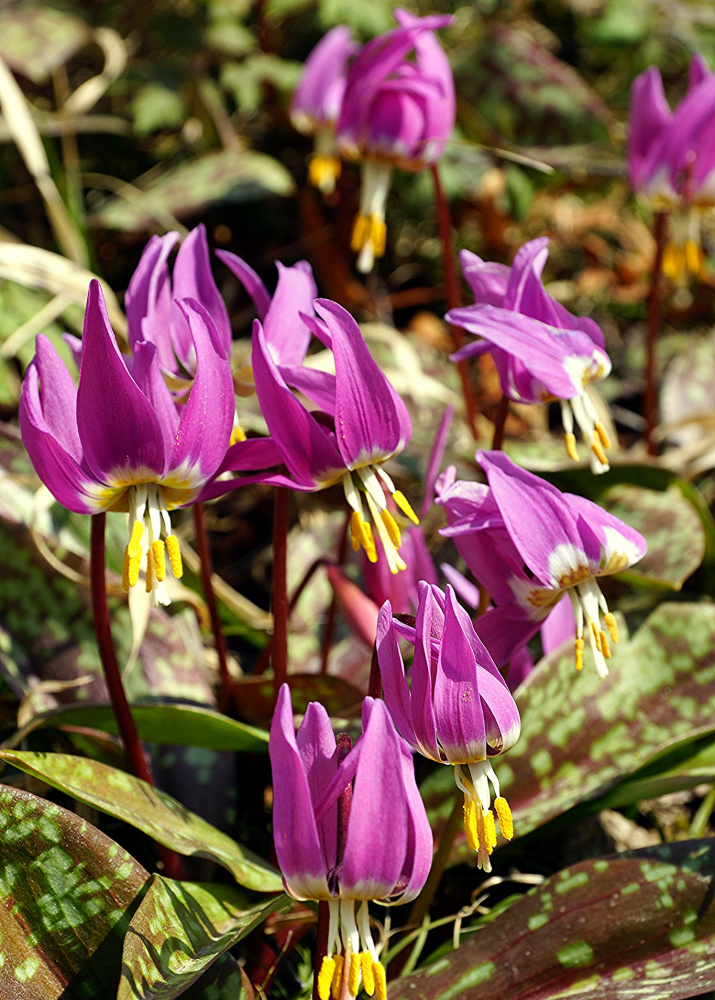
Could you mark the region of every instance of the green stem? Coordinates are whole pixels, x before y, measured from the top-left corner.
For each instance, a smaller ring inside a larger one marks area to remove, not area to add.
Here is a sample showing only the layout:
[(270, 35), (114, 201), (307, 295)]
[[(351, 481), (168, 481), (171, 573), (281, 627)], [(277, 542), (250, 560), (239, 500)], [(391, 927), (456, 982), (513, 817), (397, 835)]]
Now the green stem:
[(654, 437), (654, 430), (657, 423), (657, 406), (656, 363), (657, 343), (660, 330), (662, 306), (661, 293), (662, 265), (667, 233), (668, 214), (661, 212), (655, 214), (654, 227), (654, 235), (656, 246), (651, 278), (651, 286), (648, 299), (647, 318), (647, 331), (644, 414), (645, 418), (645, 441), (648, 454), (655, 457), (658, 453), (658, 447)]
[(202, 580), (205, 600), (208, 607), (219, 665), (220, 686), (219, 705), (224, 712), (231, 702), (232, 683), (229, 671), (227, 646), (212, 581), (213, 568), (206, 527), (204, 504), (199, 502), (193, 505), (196, 546), (200, 561)]

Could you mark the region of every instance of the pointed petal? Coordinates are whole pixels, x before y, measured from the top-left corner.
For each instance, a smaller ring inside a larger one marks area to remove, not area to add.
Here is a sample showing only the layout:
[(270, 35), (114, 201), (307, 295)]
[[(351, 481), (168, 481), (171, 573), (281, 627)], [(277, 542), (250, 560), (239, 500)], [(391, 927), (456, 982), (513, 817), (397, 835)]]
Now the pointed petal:
[(487, 304), (497, 306), (503, 306), (510, 273), (510, 268), (503, 264), (484, 261), (474, 253), (462, 249), (459, 255), (460, 262), (464, 277), (471, 289), (477, 304)]
[(416, 736), (411, 722), (412, 712), (410, 691), (405, 674), (404, 666), (399, 647), (397, 634), (394, 629), (390, 602), (386, 601), (380, 610), (377, 622), (376, 649), (384, 693), (384, 700), (399, 734), (415, 749), (419, 749)]
[(216, 254), (229, 268), (239, 280), (254, 303), (259, 320), (263, 321), (270, 305), (270, 296), (261, 278), (243, 259), (228, 251), (217, 250)]
[(170, 254), (179, 237), (178, 232), (170, 232), (161, 237), (153, 236), (147, 244), (125, 293), (125, 304), (131, 349), (139, 340), (149, 340), (158, 346), (161, 366), (172, 372), (175, 368), (174, 354), (170, 333), (171, 303), (171, 285), (167, 263)]
[(145, 480), (152, 475), (161, 480), (166, 469), (168, 456), (164, 446), (164, 439), (157, 415), (149, 401), (133, 380), (118, 349), (109, 321), (99, 281), (94, 279), (90, 282), (84, 326), (82, 359), (77, 396), (77, 423), (84, 453), (90, 468), (99, 481), (111, 486), (118, 481), (134, 483), (136, 475)]
[(414, 658), (410, 673), (411, 679), (411, 719), (416, 741), (421, 753), (437, 761), (442, 761), (442, 756), (437, 741), (436, 725), (433, 701), (433, 682), (432, 645), (433, 639), (438, 641), (442, 634), (444, 617), (435, 595), (436, 589), (422, 582), (419, 587), (419, 603), (416, 617)]
[(273, 358), (279, 366), (294, 366), (302, 365), (310, 342), (311, 331), (300, 317), (301, 312), (310, 315), (313, 311), (313, 302), (317, 295), (317, 291), (310, 266), (305, 262), (301, 262), (293, 267), (286, 267), (277, 261), (278, 275), (278, 283), (269, 308), (262, 321), (265, 337)]
[(78, 463), (82, 463), (83, 453), (77, 424), (76, 407), (77, 391), (74, 380), (49, 339), (41, 334), (36, 337), (36, 353), (34, 361), (40, 381), (42, 413), (48, 429), (64, 450)]
[(351, 29), (343, 24), (331, 29), (314, 48), (305, 62), (301, 78), (293, 96), (291, 107), (291, 115), (296, 127), (305, 132), (314, 124), (335, 122), (339, 116), (345, 85), (347, 63), (359, 46), (353, 38)]
[(171, 454), (175, 436), (179, 423), (179, 414), (160, 370), (156, 345), (148, 341), (138, 341), (134, 348), (131, 372), (132, 377), (152, 405), (157, 416), (164, 439), (166, 453)]
[(634, 191), (639, 191), (645, 179), (643, 168), (647, 156), (651, 148), (671, 120), (671, 112), (665, 97), (661, 75), (657, 67), (652, 66), (635, 78), (631, 88), (627, 161), (630, 181)]
[[(304, 717), (297, 734), (296, 740), (302, 763), (303, 770), (307, 779), (312, 804), (317, 803), (335, 775), (338, 767), (336, 740), (325, 708), (317, 702), (308, 703)], [(328, 810), (317, 826), (323, 862), (323, 870), (327, 872), (336, 865), (337, 853), (337, 809)]]
[(643, 557), (647, 550), (647, 543), (642, 534), (592, 501), (572, 494), (564, 494), (572, 510), (579, 515), (595, 536), (603, 551), (601, 562), (596, 575), (606, 575), (620, 571), (632, 565)]
[(215, 473), (226, 455), (230, 440), (235, 408), (230, 362), (225, 356), (214, 325), (207, 311), (197, 300), (182, 299), (177, 301), (191, 331), (197, 360), (196, 375), (177, 430), (170, 465), (172, 477), (187, 481), (192, 486), (200, 486)]
[(347, 311), (337, 304), (321, 298), (315, 304), (317, 312), (325, 321), (331, 333), (336, 370), (336, 405), (335, 416), (338, 445), (347, 466), (353, 468), (383, 460), (401, 450), (410, 438), (411, 424), (404, 404), (370, 354), (357, 324)]
[(434, 501), (435, 489), (435, 484), (440, 471), (454, 414), (454, 406), (450, 403), (446, 408), (434, 439), (425, 476), (424, 497), (423, 503), (420, 509), (420, 516), (424, 517)]
[(404, 864), (396, 888), (402, 890), (398, 903), (408, 902), (415, 898), (424, 886), (432, 864), (433, 848), (433, 839), (432, 832), (423, 801), (415, 780), (413, 756), (405, 742), (401, 739), (400, 744), (403, 783), (405, 790), (408, 813), (408, 828)]
[[(341, 892), (350, 898), (363, 899), (380, 899), (391, 895), (400, 876), (404, 864), (408, 827), (407, 804), (402, 775), (402, 763), (399, 739), (383, 702), (375, 701), (363, 709), (364, 726), (361, 741), (361, 756), (355, 776), (342, 873), (340, 878)], [(391, 835), (375, 837), (375, 831), (388, 831)]]
[(206, 309), (217, 330), (219, 340), (226, 358), (230, 358), (232, 339), (231, 328), (225, 304), (219, 292), (212, 274), (205, 226), (201, 223), (185, 237), (178, 251), (173, 273), (173, 295), (174, 301), (185, 298), (195, 299)]

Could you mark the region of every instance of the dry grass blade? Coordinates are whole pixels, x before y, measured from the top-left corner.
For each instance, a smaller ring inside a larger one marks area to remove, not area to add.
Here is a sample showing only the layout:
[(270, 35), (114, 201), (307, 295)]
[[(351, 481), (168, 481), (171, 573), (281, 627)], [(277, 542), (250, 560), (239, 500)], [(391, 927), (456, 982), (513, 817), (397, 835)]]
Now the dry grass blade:
[(58, 294), (49, 301), (37, 312), (13, 332), (4, 342), (0, 348), (0, 355), (7, 358), (16, 355), (24, 344), (60, 316), (73, 299), (64, 294)]
[(121, 36), (116, 32), (107, 28), (98, 28), (94, 33), (94, 39), (103, 51), (105, 63), (101, 73), (85, 81), (67, 99), (61, 109), (63, 116), (84, 114), (90, 110), (104, 94), (109, 87), (125, 70), (127, 59), (127, 48)]

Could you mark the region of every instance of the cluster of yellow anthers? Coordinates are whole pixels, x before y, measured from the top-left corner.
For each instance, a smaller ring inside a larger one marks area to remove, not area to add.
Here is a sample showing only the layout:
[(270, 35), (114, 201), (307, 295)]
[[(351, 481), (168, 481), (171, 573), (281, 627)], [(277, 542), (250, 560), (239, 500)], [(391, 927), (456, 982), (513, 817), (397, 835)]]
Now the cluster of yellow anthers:
[[(607, 661), (612, 655), (605, 630), (599, 628), (595, 622), (591, 619), (590, 626), (596, 648)], [(619, 640), (618, 626), (614, 616), (610, 611), (604, 615), (604, 622), (611, 640), (615, 645)], [(577, 632), (575, 642), (576, 669), (580, 671), (583, 667), (583, 656), (585, 645), (583, 635)]]
[(376, 258), (384, 255), (386, 244), (386, 222), (376, 211), (368, 214), (359, 213), (356, 217), (353, 228), (351, 242), (351, 248), (353, 252), (358, 253), (363, 250), (366, 246), (370, 245), (372, 249), (372, 256)]
[[(146, 592), (151, 593), (158, 583), (162, 583), (166, 576), (166, 554), (168, 554), (169, 562), (174, 576), (179, 579), (184, 572), (178, 539), (174, 534), (167, 534), (165, 543), (161, 538), (155, 538), (146, 548)], [(143, 552), (142, 542), (145, 529), (143, 521), (135, 520), (133, 524), (130, 539), (124, 554), (122, 581), (123, 588), (127, 591), (137, 583), (139, 575)]]
[(574, 422), (574, 416), (579, 425), (586, 441), (590, 443), (590, 447), (598, 466), (598, 471), (604, 471), (610, 466), (605, 452), (611, 448), (611, 441), (604, 426), (597, 416), (594, 408), (587, 395), (582, 395), (567, 401), (561, 401), (562, 417), (565, 433), (565, 444), (567, 453), (572, 460), (578, 462), (579, 458), (576, 442), (576, 438), (573, 432)]
[(677, 284), (681, 284), (690, 274), (701, 279), (706, 278), (705, 255), (698, 242), (692, 239), (686, 239), (682, 246), (675, 243), (668, 243), (664, 250), (662, 267), (664, 275)]
[(483, 809), (481, 805), (465, 793), (464, 808), (464, 823), (468, 847), (478, 854), (478, 866), (486, 871), (490, 870), (489, 857), (495, 848), (497, 841), (495, 814), (503, 837), (508, 840), (512, 839), (514, 830), (512, 814), (506, 798), (499, 796), (494, 800), (493, 809)]
[[(385, 968), (367, 949), (358, 953), (349, 953), (347, 976), (347, 991), (350, 997), (357, 997), (360, 987), (360, 980), (362, 977), (362, 987), (368, 996), (376, 995), (379, 1000), (386, 1000), (387, 993)], [(341, 953), (323, 959), (318, 980), (318, 994), (321, 1000), (338, 1000), (341, 994), (345, 969), (345, 958)]]
[(333, 191), (341, 172), (341, 163), (338, 157), (316, 153), (310, 158), (308, 172), (309, 183), (324, 193), (329, 193)]
[(416, 525), (420, 521), (403, 493), (396, 489), (390, 477), (378, 466), (364, 466), (345, 474), (342, 481), (347, 501), (352, 510), (350, 521), (350, 537), (353, 550), (357, 551), (362, 547), (371, 562), (377, 562), (377, 553), (371, 524), (364, 516), (362, 500), (363, 495), (374, 525), (383, 547), (390, 571), (395, 573), (406, 568), (406, 564), (399, 554), (401, 539), (400, 529), (391, 512), (387, 510), (382, 482), (387, 489), (399, 510)]

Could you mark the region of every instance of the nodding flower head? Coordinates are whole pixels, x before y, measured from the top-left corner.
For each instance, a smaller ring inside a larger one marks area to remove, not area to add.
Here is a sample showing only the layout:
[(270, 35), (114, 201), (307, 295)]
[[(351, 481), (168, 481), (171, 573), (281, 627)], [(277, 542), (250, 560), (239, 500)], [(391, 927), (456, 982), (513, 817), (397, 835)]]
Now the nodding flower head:
[(166, 574), (165, 546), (174, 575), (181, 576), (181, 559), (178, 542), (171, 529), (169, 510), (192, 503), (223, 460), (229, 443), (234, 409), (231, 370), (210, 315), (195, 299), (182, 299), (177, 303), (192, 337), (196, 362), (195, 377), (185, 404), (178, 409), (162, 376), (156, 345), (148, 340), (135, 341), (133, 357), (127, 359), (120, 352), (110, 326), (99, 281), (91, 281), (85, 316), (78, 388), (48, 339), (38, 335), (37, 349), (23, 382), (19, 415), (22, 438), (40, 478), (59, 502), (72, 511), (91, 514), (107, 511), (126, 511), (129, 516), (129, 539), (125, 553), (123, 581), (126, 589), (136, 584), (142, 563), (146, 569), (146, 585), (154, 602), (169, 603), (163, 582)]
[[(414, 899), (424, 885), (432, 860), (432, 833), (415, 781), (411, 752), (396, 733), (384, 704), (367, 697), (362, 707), (363, 733), (352, 748), (348, 736), (334, 737), (327, 711), (318, 703), (309, 704), (296, 736), (289, 689), (282, 685), (272, 723), (269, 747), (273, 778), (273, 824), (276, 853), (287, 892), (295, 898), (328, 901), (330, 912), (327, 952), (319, 971), (318, 992), (321, 1000), (328, 1000), (342, 980), (344, 960), (349, 962), (347, 981), (349, 995), (357, 997), (361, 977), (364, 990), (382, 1000), (386, 998), (385, 970), (380, 963), (369, 925), (368, 900), (399, 903)], [(376, 837), (375, 830), (389, 830), (391, 835)]]
[[(421, 582), (418, 608), (414, 628), (393, 617), (389, 601), (384, 604), (378, 618), (376, 649), (383, 682), (385, 702), (398, 731), (414, 750), (436, 761), (453, 765), (456, 784), (464, 794), (465, 829), (469, 846), (477, 852), (478, 867), (491, 871), (490, 856), (497, 841), (490, 787), (495, 791), (494, 807), (503, 836), (509, 840), (514, 835), (510, 808), (500, 793), (499, 783), (490, 759), (513, 747), (520, 733), (520, 717), (512, 696), (488, 651), (475, 632), (467, 612), (460, 606), (450, 585), (444, 593), (436, 586)], [(414, 656), (408, 682), (398, 642), (400, 635), (414, 644)]]

